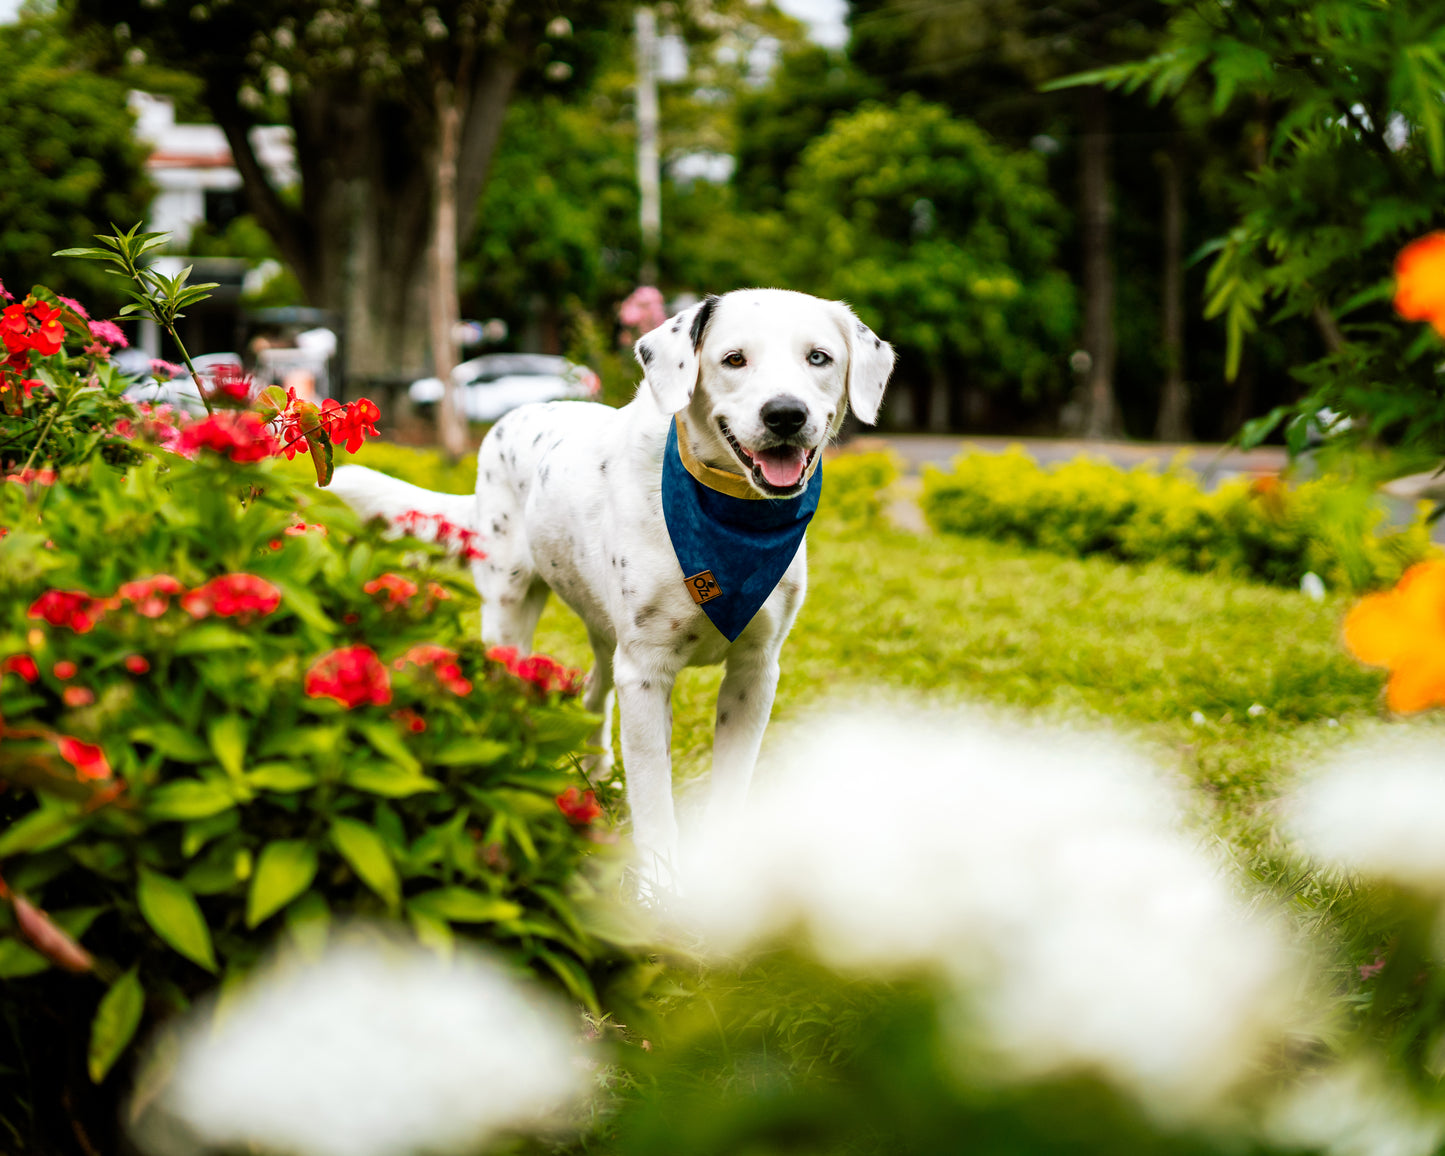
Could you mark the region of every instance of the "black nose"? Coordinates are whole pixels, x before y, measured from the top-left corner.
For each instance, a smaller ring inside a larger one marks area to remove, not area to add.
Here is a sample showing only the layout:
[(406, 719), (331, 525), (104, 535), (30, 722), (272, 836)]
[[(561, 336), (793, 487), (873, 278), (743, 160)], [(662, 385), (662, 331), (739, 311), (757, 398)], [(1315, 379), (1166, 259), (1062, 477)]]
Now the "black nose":
[(793, 397), (785, 395), (770, 400), (762, 406), (761, 415), (765, 427), (771, 432), (781, 437), (788, 437), (797, 433), (807, 420), (807, 411), (802, 402)]

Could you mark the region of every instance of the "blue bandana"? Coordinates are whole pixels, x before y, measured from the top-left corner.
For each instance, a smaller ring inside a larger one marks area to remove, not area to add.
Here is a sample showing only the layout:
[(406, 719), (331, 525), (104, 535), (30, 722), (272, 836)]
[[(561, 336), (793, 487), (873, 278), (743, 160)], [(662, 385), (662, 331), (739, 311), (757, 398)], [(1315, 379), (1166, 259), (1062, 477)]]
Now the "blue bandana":
[(793, 560), (819, 502), (822, 486), (821, 470), (815, 470), (805, 490), (796, 497), (778, 499), (734, 497), (703, 484), (684, 465), (679, 447), (677, 422), (671, 425), (663, 461), (661, 492), (666, 526), (689, 593), (717, 628), (731, 643), (740, 635), (769, 596)]

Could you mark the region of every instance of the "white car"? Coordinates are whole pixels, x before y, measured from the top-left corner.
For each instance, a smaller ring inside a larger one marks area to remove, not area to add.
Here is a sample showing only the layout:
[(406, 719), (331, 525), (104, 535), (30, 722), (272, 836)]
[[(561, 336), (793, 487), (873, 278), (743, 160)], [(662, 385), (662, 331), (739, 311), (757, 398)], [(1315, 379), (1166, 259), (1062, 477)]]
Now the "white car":
[[(452, 380), (460, 390), (465, 414), (469, 421), (494, 422), (511, 410), (525, 404), (563, 399), (595, 399), (600, 391), (600, 377), (589, 368), (572, 363), (560, 356), (524, 353), (484, 355), (459, 364), (453, 371)], [(444, 392), (443, 382), (434, 376), (414, 381), (409, 388), (409, 398), (414, 405), (429, 406), (440, 401)]]

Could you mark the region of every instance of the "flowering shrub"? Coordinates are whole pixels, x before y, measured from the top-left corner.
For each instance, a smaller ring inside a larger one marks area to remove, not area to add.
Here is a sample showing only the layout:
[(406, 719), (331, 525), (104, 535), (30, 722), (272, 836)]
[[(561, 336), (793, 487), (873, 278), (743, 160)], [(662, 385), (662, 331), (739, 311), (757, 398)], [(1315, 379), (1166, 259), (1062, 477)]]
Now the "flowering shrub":
[(21, 1040), (37, 1042), (31, 1079), (63, 1085), (78, 1104), (95, 1093), (67, 1082), (80, 1054), (101, 1081), (148, 1017), (162, 1017), (217, 980), (249, 967), (278, 932), (305, 937), (346, 913), (403, 918), (423, 941), (443, 948), (454, 936), (485, 937), (594, 1007), (593, 969), (611, 950), (581, 926), (567, 886), (592, 843), (555, 801), (577, 778), (570, 758), (596, 723), (572, 698), (578, 679), (535, 658), (528, 685), (465, 638), (462, 620), (475, 598), (443, 546), (388, 536), (291, 477), (283, 459), (252, 459), (265, 416), (226, 409), (183, 428), (195, 458), (166, 453), (134, 430), (139, 464), (122, 473), (98, 460), (39, 485), (0, 484), (0, 780), (0, 881), (0, 977), (10, 982), (0, 1000)]
[(922, 505), (929, 522), (936, 530), (1013, 541), (1079, 557), (1098, 553), (1133, 561), (1161, 561), (1184, 570), (1227, 572), (1293, 587), (1307, 571), (1319, 574), (1332, 589), (1361, 590), (1391, 583), (1408, 566), (1433, 552), (1423, 516), (1402, 531), (1375, 532), (1383, 516), (1369, 488), (1325, 478), (1292, 487), (1273, 479), (1230, 482), (1207, 494), (1187, 474), (1122, 469), (1086, 458), (1044, 468), (1018, 449), (1003, 454), (967, 453), (956, 459), (950, 472), (925, 468)]

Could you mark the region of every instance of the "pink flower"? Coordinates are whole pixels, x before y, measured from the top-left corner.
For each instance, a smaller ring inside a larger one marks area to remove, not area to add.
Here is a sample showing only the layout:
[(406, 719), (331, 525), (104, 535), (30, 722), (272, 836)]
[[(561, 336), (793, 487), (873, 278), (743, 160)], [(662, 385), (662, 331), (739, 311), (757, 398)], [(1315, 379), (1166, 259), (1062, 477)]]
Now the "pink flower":
[(159, 359), (152, 359), (149, 368), (151, 375), (161, 380), (169, 380), (186, 374), (185, 367)]
[(170, 595), (185, 593), (184, 586), (170, 575), (159, 574), (147, 579), (122, 584), (117, 591), (117, 598), (131, 602), (136, 613), (148, 618), (157, 618), (163, 615), (169, 607)]
[(657, 288), (650, 286), (639, 286), (619, 306), (619, 321), (626, 327), (636, 330), (639, 334), (649, 332), (666, 322), (666, 311), (663, 295)]
[[(90, 332), (97, 341), (116, 348), (128, 348), (129, 343), (122, 329), (112, 321), (101, 319), (88, 321), (88, 327)], [(152, 373), (155, 373), (155, 365), (163, 363), (152, 362)]]
[(66, 687), (62, 694), (62, 698), (66, 706), (73, 708), (88, 705), (94, 702), (95, 698), (93, 691), (87, 688), (78, 686)]
[(9, 301), (14, 301), (13, 295), (6, 290), (3, 282), (0, 282), (0, 300)]
[(77, 314), (83, 319), (89, 320), (89, 315), (85, 307), (75, 300), (61, 295), (57, 295), (57, 299), (65, 306)]
[(418, 590), (418, 586), (400, 575), (388, 572), (362, 586), (365, 593), (374, 595), (380, 593), (385, 594), (385, 603), (387, 607), (406, 603)]
[(466, 696), (473, 688), (471, 682), (461, 674), (457, 652), (435, 644), (417, 644), (392, 664), (400, 671), (408, 662), (422, 668), (430, 667), (433, 674), (444, 688), (457, 696)]

